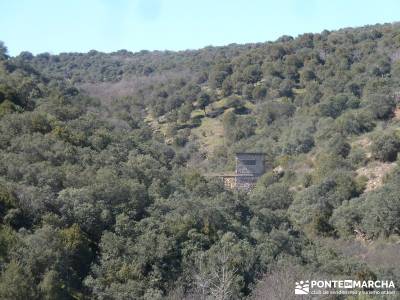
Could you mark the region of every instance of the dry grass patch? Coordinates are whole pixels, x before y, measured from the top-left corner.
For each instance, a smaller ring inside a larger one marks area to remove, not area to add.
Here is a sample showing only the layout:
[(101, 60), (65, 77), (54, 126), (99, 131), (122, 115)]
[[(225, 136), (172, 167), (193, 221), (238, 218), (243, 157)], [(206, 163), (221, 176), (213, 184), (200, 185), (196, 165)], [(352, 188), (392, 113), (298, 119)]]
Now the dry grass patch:
[(385, 175), (392, 171), (395, 166), (396, 166), (396, 162), (391, 163), (385, 162), (380, 162), (376, 161), (366, 166), (361, 168), (356, 171), (357, 175), (361, 177), (362, 176), (367, 178), (367, 180), (365, 192), (368, 192), (376, 189), (382, 186)]
[(215, 148), (223, 145), (224, 141), (224, 132), (222, 123), (220, 119), (216, 118), (203, 118), (200, 126), (196, 128), (192, 129), (192, 135), (196, 137), (200, 144), (202, 150), (207, 153), (207, 156), (214, 151)]

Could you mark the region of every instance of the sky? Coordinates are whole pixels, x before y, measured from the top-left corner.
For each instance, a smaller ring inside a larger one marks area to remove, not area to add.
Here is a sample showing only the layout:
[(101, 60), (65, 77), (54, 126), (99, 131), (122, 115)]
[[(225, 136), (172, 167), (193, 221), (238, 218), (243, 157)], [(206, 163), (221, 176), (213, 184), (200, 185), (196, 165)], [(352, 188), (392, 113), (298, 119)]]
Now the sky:
[(392, 0), (241, 0), (0, 0), (0, 10), (2, 14), (0, 21), (0, 41), (4, 42), (11, 56), (17, 55), (22, 51), (29, 51), (35, 54), (46, 52), (57, 54), (61, 52), (86, 52), (93, 49), (105, 52), (110, 52), (124, 49), (135, 52), (142, 50), (175, 50), (196, 49), (208, 46), (219, 46), (234, 43), (244, 43), (272, 41), (283, 35), (290, 35), (294, 37), (305, 32), (320, 32), (325, 29), (329, 30), (373, 24), (400, 21), (400, 0)]

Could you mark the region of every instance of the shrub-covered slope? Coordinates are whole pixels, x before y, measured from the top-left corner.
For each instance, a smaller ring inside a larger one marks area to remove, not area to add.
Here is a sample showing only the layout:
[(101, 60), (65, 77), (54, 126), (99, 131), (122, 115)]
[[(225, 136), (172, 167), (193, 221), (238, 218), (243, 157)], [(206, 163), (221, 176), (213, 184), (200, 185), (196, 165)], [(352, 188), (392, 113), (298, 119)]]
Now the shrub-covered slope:
[[(31, 55), (27, 51), (10, 58), (3, 44), (0, 51), (0, 299), (176, 299), (210, 297), (214, 299), (261, 298), (266, 293), (279, 300), (269, 282), (280, 282), (280, 290), (292, 292), (294, 284), (286, 282), (287, 274), (316, 274), (325, 278), (341, 277), (363, 279), (390, 278), (399, 283), (399, 258), (389, 253), (399, 251), (400, 217), (400, 171), (397, 157), (400, 150), (400, 27), (397, 23), (281, 38), (274, 42), (206, 48), (194, 51), (133, 53), (123, 50), (108, 54), (98, 52)], [(262, 151), (267, 153), (267, 171), (250, 194), (226, 191), (218, 180), (206, 175), (233, 170), (233, 154), (237, 151)]]

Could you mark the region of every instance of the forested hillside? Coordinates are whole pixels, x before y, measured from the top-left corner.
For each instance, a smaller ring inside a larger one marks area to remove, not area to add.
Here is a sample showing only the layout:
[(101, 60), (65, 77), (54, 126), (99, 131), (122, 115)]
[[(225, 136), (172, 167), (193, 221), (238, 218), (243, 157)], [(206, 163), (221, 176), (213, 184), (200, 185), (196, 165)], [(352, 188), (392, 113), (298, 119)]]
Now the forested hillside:
[[(391, 279), (400, 287), (400, 127), (400, 24), (395, 23), (296, 36), (283, 36), (274, 42), (216, 47), (176, 52), (160, 51), (132, 53), (125, 50), (107, 54), (92, 50), (88, 53), (33, 54), (26, 52), (11, 58), (4, 43), (0, 46), (0, 299), (294, 299), (294, 282), (311, 274), (316, 278)], [(234, 155), (236, 151), (266, 152), (267, 171), (251, 192), (226, 190), (215, 173), (234, 171)], [(337, 297), (328, 299), (370, 299)]]

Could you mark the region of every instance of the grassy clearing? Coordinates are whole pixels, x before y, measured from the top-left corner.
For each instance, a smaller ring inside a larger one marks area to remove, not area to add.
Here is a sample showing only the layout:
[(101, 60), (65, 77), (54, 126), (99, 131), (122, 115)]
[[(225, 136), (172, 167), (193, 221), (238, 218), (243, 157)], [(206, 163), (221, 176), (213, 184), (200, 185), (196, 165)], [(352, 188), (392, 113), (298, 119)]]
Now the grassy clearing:
[(221, 120), (218, 118), (206, 118), (208, 117), (202, 119), (202, 122), (200, 126), (192, 130), (192, 135), (196, 137), (199, 140), (202, 150), (207, 153), (211, 153), (214, 151), (215, 147), (223, 145), (224, 138), (223, 126)]
[(303, 94), (307, 91), (306, 90), (305, 88), (301, 89), (299, 87), (299, 89), (297, 88), (293, 88), (292, 90), (295, 95)]
[(191, 119), (201, 116), (204, 116), (204, 111), (200, 109), (195, 109), (197, 110), (193, 110), (191, 113)]
[[(213, 103), (208, 106), (207, 108), (211, 110), (214, 109), (225, 108), (229, 107), (229, 99), (226, 97), (220, 100)], [(248, 100), (243, 100), (244, 107), (245, 107), (250, 110), (254, 110), (255, 108), (255, 104), (254, 104)]]

